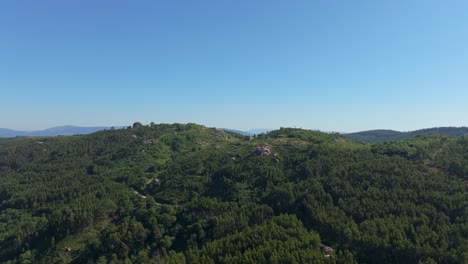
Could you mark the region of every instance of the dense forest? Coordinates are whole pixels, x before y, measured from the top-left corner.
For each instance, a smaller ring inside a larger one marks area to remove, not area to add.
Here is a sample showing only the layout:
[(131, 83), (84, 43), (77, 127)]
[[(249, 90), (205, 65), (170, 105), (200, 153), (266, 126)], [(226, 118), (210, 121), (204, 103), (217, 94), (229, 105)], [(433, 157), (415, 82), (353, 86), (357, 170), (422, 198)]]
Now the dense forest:
[(468, 138), (434, 134), (417, 136), (411, 139), (370, 144), (349, 140), (338, 134), (328, 134), (298, 129), (284, 128), (252, 137), (194, 124), (166, 124), (136, 125), (127, 129), (107, 130), (84, 136), (30, 137), (0, 140), (0, 263), (468, 263)]

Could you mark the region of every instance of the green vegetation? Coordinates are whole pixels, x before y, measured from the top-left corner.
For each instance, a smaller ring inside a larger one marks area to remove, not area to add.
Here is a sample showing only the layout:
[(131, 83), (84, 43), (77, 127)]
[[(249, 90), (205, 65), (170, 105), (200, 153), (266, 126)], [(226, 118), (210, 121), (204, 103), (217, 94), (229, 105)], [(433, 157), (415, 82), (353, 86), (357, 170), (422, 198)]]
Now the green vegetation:
[(409, 139), (422, 135), (437, 134), (453, 136), (461, 136), (468, 135), (468, 127), (437, 127), (435, 128), (430, 128), (407, 132), (401, 132), (390, 130), (374, 130), (357, 132), (355, 133), (343, 134), (343, 136), (349, 139), (357, 141), (372, 143), (387, 141), (393, 141)]
[[(253, 138), (193, 124), (152, 125), (133, 128), (103, 131), (84, 136), (41, 138), (20, 138), (0, 141), (0, 262), (5, 263), (468, 263), (468, 140), (464, 137), (425, 135), (402, 141), (371, 144), (349, 141), (341, 136), (290, 128), (284, 128)], [(322, 244), (331, 246), (335, 251), (329, 254)]]

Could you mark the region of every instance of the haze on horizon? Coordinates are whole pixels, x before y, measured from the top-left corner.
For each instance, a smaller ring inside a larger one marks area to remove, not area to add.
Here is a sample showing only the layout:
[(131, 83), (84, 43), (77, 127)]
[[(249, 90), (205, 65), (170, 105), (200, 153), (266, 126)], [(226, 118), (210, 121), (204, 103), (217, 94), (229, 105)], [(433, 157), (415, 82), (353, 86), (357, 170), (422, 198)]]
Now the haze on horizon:
[(352, 132), (379, 128), (406, 131), (439, 126), (468, 126), (468, 48), (468, 1), (389, 1), (385, 3), (372, 1), (196, 1), (141, 1), (137, 3), (126, 1), (47, 1), (1, 1), (0, 6), (0, 127), (22, 130), (37, 130), (60, 125), (91, 126), (129, 125), (135, 121), (161, 123), (192, 122), (210, 126), (245, 130), (255, 128), (297, 127), (327, 131)]

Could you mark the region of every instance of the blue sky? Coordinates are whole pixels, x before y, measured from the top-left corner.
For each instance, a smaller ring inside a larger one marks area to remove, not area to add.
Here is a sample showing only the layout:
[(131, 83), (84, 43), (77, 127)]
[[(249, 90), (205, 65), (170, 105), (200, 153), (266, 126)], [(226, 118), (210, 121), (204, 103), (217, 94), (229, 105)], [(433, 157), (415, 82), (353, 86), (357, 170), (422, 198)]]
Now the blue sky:
[(127, 125), (135, 121), (160, 123), (193, 122), (211, 126), (241, 129), (288, 126), (333, 131), (354, 131), (381, 128), (408, 130), (437, 126), (468, 126), (468, 1), (329, 1), (243, 1), (204, 0), (196, 1), (105, 1), (20, 1), (0, 1), (0, 126), (16, 129), (37, 129), (68, 124), (84, 126)]

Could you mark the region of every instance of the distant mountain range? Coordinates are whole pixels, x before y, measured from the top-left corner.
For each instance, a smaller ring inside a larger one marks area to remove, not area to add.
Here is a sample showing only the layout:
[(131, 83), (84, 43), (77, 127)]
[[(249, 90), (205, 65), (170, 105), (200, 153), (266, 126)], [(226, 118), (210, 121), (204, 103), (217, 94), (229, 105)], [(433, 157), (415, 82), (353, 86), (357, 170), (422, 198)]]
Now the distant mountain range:
[(352, 140), (371, 143), (387, 141), (392, 141), (403, 140), (413, 138), (419, 135), (430, 134), (441, 134), (453, 136), (459, 136), (468, 135), (468, 127), (438, 127), (434, 128), (430, 128), (413, 131), (406, 132), (402, 132), (391, 130), (373, 130), (351, 133), (341, 135)]
[[(393, 130), (374, 130), (364, 131), (352, 133), (339, 133), (344, 137), (356, 141), (371, 143), (381, 142), (388, 141), (395, 141), (408, 139), (413, 138), (419, 135), (430, 134), (440, 134), (453, 136), (457, 136), (468, 135), (468, 127), (437, 127), (433, 128), (430, 128), (406, 132), (402, 132)], [(224, 128), (223, 130), (236, 133), (243, 135), (250, 136), (257, 134), (266, 133), (275, 129), (253, 129), (245, 131)], [(326, 133), (335, 133), (333, 132), (323, 132)]]
[(244, 131), (240, 130), (233, 129), (223, 128), (223, 130), (231, 132), (236, 133), (243, 135), (250, 136), (256, 135), (269, 132), (276, 129), (252, 129)]
[[(341, 135), (344, 137), (352, 140), (371, 143), (387, 141), (392, 141), (409, 139), (424, 134), (441, 134), (453, 136), (457, 136), (468, 135), (468, 127), (437, 127), (435, 128), (430, 128), (407, 132), (403, 132), (392, 130), (373, 130), (350, 133), (342, 133)], [(96, 127), (61, 126), (58, 126), (42, 130), (32, 131), (21, 131), (3, 128), (0, 128), (0, 138), (8, 138), (20, 136), (63, 136), (94, 133), (95, 132), (113, 128), (104, 126)], [(233, 129), (223, 128), (223, 130), (249, 136), (257, 135), (274, 130), (275, 129), (251, 129), (245, 131)], [(115, 126), (115, 128), (121, 128), (124, 126)]]
[[(32, 131), (20, 131), (9, 129), (4, 128), (0, 128), (0, 137), (6, 138), (10, 137), (25, 136), (57, 136), (61, 135), (65, 136), (69, 135), (88, 134), (107, 129), (111, 129), (111, 127), (88, 127), (66, 126), (58, 126), (42, 130)], [(122, 128), (120, 126), (114, 128)]]
[[(59, 126), (46, 129), (42, 130), (30, 131), (26, 131), (14, 130), (6, 128), (0, 128), (0, 138), (8, 138), (22, 136), (63, 136), (85, 134), (90, 134), (95, 132), (113, 128), (105, 126), (93, 127), (81, 127), (68, 125), (66, 126)], [(223, 128), (223, 130), (249, 136), (256, 134), (266, 133), (266, 132), (274, 130), (272, 129), (252, 129), (245, 131)], [(124, 126), (116, 126), (114, 128), (121, 128)]]

